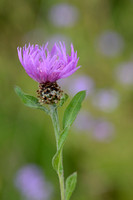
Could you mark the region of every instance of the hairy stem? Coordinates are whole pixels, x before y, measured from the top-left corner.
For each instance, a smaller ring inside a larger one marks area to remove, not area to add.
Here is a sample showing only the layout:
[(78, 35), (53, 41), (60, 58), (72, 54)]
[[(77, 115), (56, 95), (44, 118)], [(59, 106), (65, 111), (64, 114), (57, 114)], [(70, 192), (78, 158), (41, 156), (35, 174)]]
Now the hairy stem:
[[(56, 105), (51, 105), (50, 110), (51, 110), (50, 114), (54, 128), (55, 133), (56, 143), (57, 151), (58, 149), (58, 140), (60, 133), (60, 128), (58, 116), (58, 113)], [(60, 188), (61, 196), (61, 200), (65, 200), (65, 190), (64, 181), (64, 177), (63, 162), (63, 154), (61, 150), (60, 157), (60, 166), (58, 172), (57, 172), (59, 180)]]

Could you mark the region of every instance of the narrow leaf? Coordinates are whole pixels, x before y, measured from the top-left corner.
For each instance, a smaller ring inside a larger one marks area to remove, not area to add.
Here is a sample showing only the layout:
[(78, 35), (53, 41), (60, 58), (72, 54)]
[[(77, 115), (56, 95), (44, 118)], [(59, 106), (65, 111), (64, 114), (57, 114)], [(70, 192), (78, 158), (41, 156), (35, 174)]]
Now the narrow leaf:
[(64, 144), (66, 140), (66, 138), (68, 134), (68, 128), (65, 128), (60, 135), (58, 141), (58, 149), (56, 153), (53, 158), (52, 162), (54, 169), (58, 172), (56, 173), (60, 172), (61, 168), (60, 167), (60, 154), (63, 148)]
[(61, 151), (57, 151), (52, 160), (52, 163), (53, 167), (57, 173), (58, 175), (60, 172), (60, 165), (61, 161), (60, 156)]
[(63, 148), (65, 142), (68, 134), (68, 129), (70, 128), (66, 127), (62, 132), (59, 137), (58, 142), (58, 148), (59, 150)]
[(80, 91), (82, 92), (77, 93), (72, 100), (66, 109), (64, 116), (63, 123), (64, 121), (63, 128), (64, 128), (58, 139), (58, 149), (56, 153), (53, 158), (52, 163), (54, 168), (57, 172), (58, 174), (60, 171), (60, 154), (62, 150), (68, 134), (68, 130), (70, 126), (76, 117), (81, 107), (81, 104), (83, 100), (85, 97), (85, 91)]
[(49, 113), (48, 109), (43, 106), (40, 105), (37, 98), (33, 96), (31, 96), (27, 94), (26, 94), (22, 91), (20, 87), (16, 86), (15, 89), (15, 91), (25, 105), (32, 108), (40, 109), (44, 111), (48, 114), (49, 114)]
[(65, 196), (66, 200), (69, 200), (76, 186), (77, 180), (77, 173), (76, 172), (74, 173), (67, 178), (66, 183), (66, 187)]
[(63, 128), (68, 127), (70, 127), (75, 119), (81, 107), (81, 104), (85, 97), (86, 93), (86, 91), (81, 91), (79, 92), (75, 95), (66, 109), (64, 114), (63, 123)]

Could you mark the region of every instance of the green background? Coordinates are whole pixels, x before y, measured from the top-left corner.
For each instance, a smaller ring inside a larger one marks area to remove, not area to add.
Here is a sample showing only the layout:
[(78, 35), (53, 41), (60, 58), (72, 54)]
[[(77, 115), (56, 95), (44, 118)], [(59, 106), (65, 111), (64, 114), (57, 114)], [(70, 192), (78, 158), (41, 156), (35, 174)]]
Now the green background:
[[(0, 200), (19, 200), (22, 198), (19, 192), (14, 185), (14, 178), (17, 170), (28, 163), (33, 163), (40, 166), (44, 171), (45, 176), (52, 184), (54, 189), (53, 196), (50, 198), (54, 200), (60, 199), (58, 180), (57, 176), (51, 165), (51, 160), (56, 150), (52, 124), (50, 118), (40, 110), (36, 110), (25, 107), (17, 96), (14, 91), (14, 86), (19, 85), (25, 92), (35, 96), (38, 84), (29, 77), (21, 66), (17, 54), (17, 46), (23, 46), (27, 41), (24, 35), (35, 29), (41, 29), (44, 35), (43, 42), (46, 42), (48, 38), (58, 34), (62, 34), (66, 37), (70, 37), (80, 58), (79, 62), (82, 66), (77, 74), (87, 74), (94, 79), (97, 88), (113, 88), (120, 94), (120, 103), (117, 109), (109, 114), (98, 110), (92, 106), (90, 100), (86, 99), (83, 104), (83, 108), (97, 117), (104, 117), (113, 123), (116, 127), (115, 136), (111, 142), (100, 142), (93, 139), (90, 134), (78, 134), (72, 128), (64, 148), (64, 158), (65, 178), (74, 171), (78, 171), (78, 183), (72, 198), (74, 200), (133, 200), (133, 90), (132, 86), (127, 89), (120, 85), (114, 77), (114, 69), (121, 63), (127, 61), (132, 61), (133, 57), (133, 1), (129, 0), (74, 0), (68, 1), (40, 0), (1, 0), (0, 3)], [(80, 14), (78, 22), (72, 27), (57, 27), (51, 24), (48, 19), (48, 13), (51, 6), (62, 2), (69, 3), (75, 6), (79, 9)], [(110, 58), (99, 53), (95, 47), (95, 40), (103, 30), (113, 30), (121, 34), (125, 42), (125, 47), (123, 52), (117, 56)], [(65, 106), (59, 110), (61, 120)], [(35, 43), (41, 42), (37, 35), (34, 39)]]

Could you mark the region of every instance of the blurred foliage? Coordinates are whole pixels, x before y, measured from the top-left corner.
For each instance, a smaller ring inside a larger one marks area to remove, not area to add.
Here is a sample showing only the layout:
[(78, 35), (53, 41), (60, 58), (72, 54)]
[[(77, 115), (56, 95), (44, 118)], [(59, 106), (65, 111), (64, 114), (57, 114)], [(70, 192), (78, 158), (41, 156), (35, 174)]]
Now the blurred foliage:
[[(77, 170), (78, 174), (78, 185), (72, 197), (73, 200), (133, 200), (133, 116), (133, 88), (126, 89), (117, 82), (114, 77), (114, 69), (119, 63), (133, 59), (133, 27), (132, 23), (133, 15), (133, 0), (74, 0), (64, 1), (75, 6), (79, 9), (80, 15), (78, 23), (74, 26), (70, 28), (61, 28), (51, 25), (48, 19), (48, 13), (51, 6), (55, 4), (54, 0), (1, 0), (0, 3), (0, 103), (0, 158), (1, 162), (0, 167), (0, 200), (20, 200), (21, 196), (14, 186), (14, 178), (17, 170), (28, 163), (35, 163), (43, 168), (45, 176), (54, 186), (53, 200), (59, 199), (59, 189), (56, 174), (52, 169), (51, 160), (55, 152), (55, 142), (52, 125), (50, 119), (41, 110), (35, 110), (25, 107), (19, 100), (14, 91), (14, 86), (18, 85), (27, 93), (36, 96), (37, 83), (30, 79), (24, 71), (19, 62), (17, 54), (17, 46), (23, 46), (27, 41), (27, 35), (38, 29), (43, 30), (43, 42), (46, 42), (48, 37), (58, 34), (62, 34), (70, 38), (78, 52), (80, 59), (81, 68), (78, 73), (86, 73), (94, 79), (96, 84), (96, 88), (115, 88), (119, 93), (121, 98), (119, 107), (113, 113), (106, 113), (96, 110), (87, 99), (83, 107), (97, 117), (105, 117), (116, 125), (116, 131), (114, 139), (109, 142), (100, 142), (93, 139), (90, 134), (78, 134), (72, 129), (65, 147), (64, 153), (65, 177)], [(95, 46), (95, 40), (103, 30), (114, 30), (123, 36), (125, 43), (124, 51), (118, 56), (111, 58), (106, 57), (98, 52)], [(39, 41), (38, 35), (34, 36), (34, 43)], [(60, 108), (60, 118), (62, 118), (63, 112)], [(59, 0), (56, 3), (62, 3)]]

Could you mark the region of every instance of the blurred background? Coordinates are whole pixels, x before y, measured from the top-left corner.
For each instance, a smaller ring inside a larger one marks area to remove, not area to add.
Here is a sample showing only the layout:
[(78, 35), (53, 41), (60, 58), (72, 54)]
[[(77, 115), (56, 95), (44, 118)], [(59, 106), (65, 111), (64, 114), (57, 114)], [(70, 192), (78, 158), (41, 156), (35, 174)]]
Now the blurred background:
[(41, 44), (48, 42), (50, 47), (57, 41), (65, 41), (69, 53), (70, 51), (70, 45), (72, 41), (80, 59), (78, 64), (83, 66), (73, 75), (70, 78), (59, 81), (60, 86), (69, 94), (70, 98), (64, 107), (59, 112), (61, 121), (65, 108), (74, 94), (81, 90), (87, 89), (87, 96), (83, 104), (81, 111), (72, 127), (64, 149), (65, 178), (74, 171), (78, 171), (78, 183), (71, 199), (76, 200), (133, 200), (133, 22), (133, 0), (70, 0), (66, 1), (42, 0), (1, 0), (0, 3), (0, 109), (0, 200), (59, 200), (60, 196), (57, 176), (51, 165), (51, 160), (56, 150), (55, 140), (51, 120), (46, 114), (39, 110), (35, 110), (24, 106), (13, 90), (16, 84), (21, 87), (25, 92), (35, 96), (38, 84), (34, 81), (26, 74), (19, 61), (17, 54), (17, 47), (22, 46), (26, 43)]

